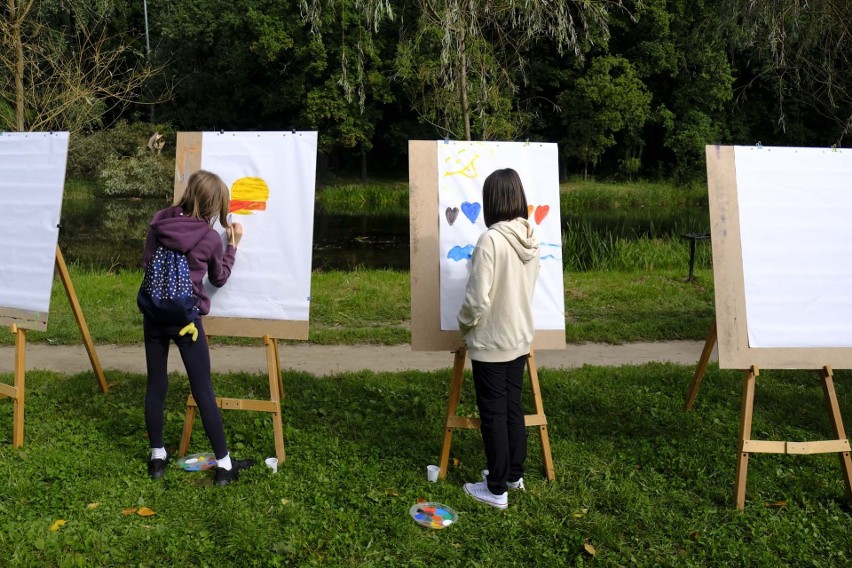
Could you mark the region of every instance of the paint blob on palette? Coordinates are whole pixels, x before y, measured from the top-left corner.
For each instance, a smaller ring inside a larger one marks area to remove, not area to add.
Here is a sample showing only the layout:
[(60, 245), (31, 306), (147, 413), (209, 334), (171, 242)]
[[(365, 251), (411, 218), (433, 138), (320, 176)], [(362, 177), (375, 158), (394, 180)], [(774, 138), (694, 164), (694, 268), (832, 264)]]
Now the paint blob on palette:
[(443, 504), (435, 502), (424, 502), (413, 505), (409, 510), (410, 515), (416, 522), (422, 526), (437, 529), (443, 529), (457, 522), (458, 516), (454, 510)]
[(211, 469), (215, 467), (217, 462), (214, 455), (210, 453), (201, 453), (184, 456), (178, 460), (178, 466), (187, 471), (198, 471)]

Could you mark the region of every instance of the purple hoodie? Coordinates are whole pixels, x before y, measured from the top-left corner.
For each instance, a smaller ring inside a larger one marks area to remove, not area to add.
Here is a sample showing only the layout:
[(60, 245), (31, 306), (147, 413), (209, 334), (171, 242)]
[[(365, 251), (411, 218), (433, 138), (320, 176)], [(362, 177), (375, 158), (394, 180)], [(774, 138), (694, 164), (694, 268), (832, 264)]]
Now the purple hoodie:
[(158, 242), (167, 248), (184, 253), (187, 258), (190, 270), (193, 290), (199, 299), (198, 306), (200, 315), (206, 315), (210, 308), (210, 300), (202, 283), (203, 278), (206, 273), (212, 286), (222, 287), (228, 279), (235, 260), (236, 247), (228, 245), (223, 252), (222, 239), (219, 234), (200, 219), (184, 215), (180, 207), (171, 207), (159, 211), (154, 215), (148, 230), (143, 257), (143, 270), (152, 257)]

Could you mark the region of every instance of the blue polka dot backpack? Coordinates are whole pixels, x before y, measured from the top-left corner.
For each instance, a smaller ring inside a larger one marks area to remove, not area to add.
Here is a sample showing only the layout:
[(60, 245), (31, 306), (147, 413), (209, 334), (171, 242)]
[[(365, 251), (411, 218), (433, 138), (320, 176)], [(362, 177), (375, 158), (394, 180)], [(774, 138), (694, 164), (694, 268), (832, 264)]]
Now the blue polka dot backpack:
[(193, 322), (198, 314), (198, 298), (193, 292), (190, 272), (187, 259), (183, 253), (169, 249), (160, 244), (155, 251), (145, 270), (143, 281), (137, 296), (137, 304), (143, 315), (157, 322), (165, 324), (185, 324)]

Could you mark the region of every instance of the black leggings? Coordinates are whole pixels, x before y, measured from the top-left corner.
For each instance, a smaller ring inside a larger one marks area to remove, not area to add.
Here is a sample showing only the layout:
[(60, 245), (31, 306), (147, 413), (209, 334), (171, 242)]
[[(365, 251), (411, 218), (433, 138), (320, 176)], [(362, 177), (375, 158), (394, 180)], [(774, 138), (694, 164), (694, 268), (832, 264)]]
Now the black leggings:
[(488, 489), (493, 493), (501, 494), (507, 491), (507, 481), (517, 482), (524, 474), (524, 463), (527, 451), (525, 418), (521, 402), (524, 369), (528, 356), (524, 355), (514, 360), (505, 362), (484, 362), (472, 360), (472, 366), (476, 397), (481, 423), (481, 430), (489, 473), (487, 480)]
[(185, 326), (160, 324), (144, 318), (143, 326), (147, 368), (147, 386), (145, 400), (145, 420), (151, 448), (164, 447), (163, 438), (165, 400), (168, 389), (168, 357), (170, 342), (174, 341), (178, 348), (188, 376), (192, 395), (198, 407), (205, 432), (211, 443), (216, 459), (223, 459), (228, 453), (221, 414), (216, 404), (212, 382), (209, 349), (206, 336), (199, 317), (194, 322), (198, 332), (198, 339), (193, 343), (191, 332), (181, 337), (178, 332)]

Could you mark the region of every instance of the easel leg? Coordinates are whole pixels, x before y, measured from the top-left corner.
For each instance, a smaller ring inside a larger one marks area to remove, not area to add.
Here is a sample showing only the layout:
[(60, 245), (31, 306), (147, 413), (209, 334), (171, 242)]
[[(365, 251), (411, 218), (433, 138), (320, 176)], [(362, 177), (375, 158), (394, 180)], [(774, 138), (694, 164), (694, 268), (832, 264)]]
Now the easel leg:
[(57, 246), (55, 263), (66, 292), (72, 311), (79, 328), (94, 372), (99, 382), (102, 391), (105, 395), (110, 391), (107, 383), (88, 328), (84, 317), (65, 262), (59, 246)]
[(275, 449), (277, 458), (279, 463), (283, 463), (285, 459), (285, 451), (283, 435), (283, 427), (281, 413), (281, 380), (280, 367), (278, 358), (277, 339), (264, 336), (264, 342), (267, 348), (267, 361), (271, 399), (276, 408), (272, 415)]
[(691, 410), (696, 398), (714, 347), (717, 341), (717, 329), (716, 320), (714, 319), (711, 329), (705, 342), (703, 350), (696, 370), (691, 384), (689, 388), (684, 408), (687, 412)]
[(13, 331), (15, 334), (15, 352), (14, 375), (14, 383), (16, 391), (16, 396), (14, 400), (13, 421), (13, 447), (22, 447), (24, 442), (24, 415), (25, 393), (25, 376), (26, 330), (13, 325)]
[[(831, 367), (824, 367), (820, 372), (821, 380), (826, 403), (836, 438), (843, 441), (847, 438), (841, 416), (833, 381), (833, 373)], [(852, 501), (852, 460), (850, 460), (850, 452), (847, 451), (838, 453), (842, 470), (844, 483), (848, 500)]]
[(195, 418), (197, 411), (197, 407), (191, 395), (188, 398), (183, 431), (180, 442), (178, 456), (183, 457), (187, 453), (189, 446)]
[[(531, 384), (533, 401), (536, 415), (541, 417), (545, 416), (534, 354), (532, 348), (528, 356), (527, 365)], [(546, 423), (538, 426), (546, 478), (550, 481), (554, 481), (556, 476), (551, 451)]]
[(740, 429), (739, 452), (737, 458), (735, 501), (737, 510), (744, 510), (747, 473), (749, 455), (745, 450), (745, 443), (751, 439), (753, 409), (755, 385), (755, 379), (759, 372), (758, 366), (752, 366), (745, 374), (743, 386)]
[(455, 352), (452, 378), (450, 388), (447, 416), (445, 426), (439, 465), (439, 479), (446, 479), (449, 460), (449, 454), (452, 441), (452, 435), (453, 429), (450, 425), (450, 418), (455, 417), (461, 393), (463, 378), (464, 365), (467, 351), (465, 346)]

